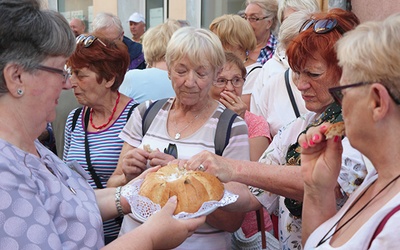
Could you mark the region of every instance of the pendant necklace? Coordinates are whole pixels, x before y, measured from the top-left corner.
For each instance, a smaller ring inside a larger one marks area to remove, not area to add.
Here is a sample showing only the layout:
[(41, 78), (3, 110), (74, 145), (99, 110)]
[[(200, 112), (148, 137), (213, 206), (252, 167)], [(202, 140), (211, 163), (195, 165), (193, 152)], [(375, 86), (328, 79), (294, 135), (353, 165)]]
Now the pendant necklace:
[[(205, 107), (202, 111), (193, 118), (192, 121), (191, 121), (182, 129), (176, 133), (174, 138), (175, 140), (179, 140), (181, 136), (182, 131), (183, 132), (202, 114), (204, 110), (208, 109)], [(174, 123), (175, 131), (177, 127), (177, 125), (176, 120)], [(208, 104), (207, 105), (208, 107)]]
[(92, 108), (90, 110), (90, 116), (89, 120), (92, 127), (98, 131), (103, 128), (107, 126), (111, 121), (116, 111), (120, 98), (120, 94), (121, 93), (117, 92), (118, 96), (117, 97), (116, 102), (111, 115), (106, 123), (99, 126), (94, 125), (93, 122), (93, 114), (94, 112)]
[(368, 188), (354, 201), (348, 209), (341, 217), (332, 227), (324, 236), (317, 245), (316, 247), (320, 246), (321, 245), (331, 238), (358, 215), (372, 202), (375, 198), (387, 188), (398, 179), (400, 178), (400, 174), (394, 178), (387, 184), (375, 195), (362, 207), (351, 217), (339, 227), (329, 236), (328, 235), (339, 223), (347, 213), (363, 196), (366, 192), (367, 192)]

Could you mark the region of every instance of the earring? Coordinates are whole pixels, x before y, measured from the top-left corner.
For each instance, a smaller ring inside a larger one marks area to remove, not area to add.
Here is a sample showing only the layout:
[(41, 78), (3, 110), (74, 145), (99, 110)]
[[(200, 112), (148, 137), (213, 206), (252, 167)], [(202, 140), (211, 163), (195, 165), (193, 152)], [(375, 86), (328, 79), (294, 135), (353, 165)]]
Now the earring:
[(23, 96), (23, 90), (22, 89), (18, 89), (17, 92), (17, 94), (21, 96), (22, 94)]

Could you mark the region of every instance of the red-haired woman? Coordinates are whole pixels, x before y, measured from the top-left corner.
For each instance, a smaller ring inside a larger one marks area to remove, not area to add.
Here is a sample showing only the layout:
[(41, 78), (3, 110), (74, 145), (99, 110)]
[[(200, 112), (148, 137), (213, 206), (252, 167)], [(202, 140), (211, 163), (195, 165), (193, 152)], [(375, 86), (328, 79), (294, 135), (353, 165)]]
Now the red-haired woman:
[[(81, 35), (76, 38), (77, 46), (75, 51), (67, 62), (72, 74), (71, 81), (75, 96), (83, 107), (80, 111), (72, 110), (68, 117), (65, 132), (65, 140), (63, 161), (67, 162), (76, 161), (83, 166), (90, 176), (89, 183), (94, 188), (105, 188), (107, 181), (116, 168), (123, 142), (118, 136), (127, 121), (128, 115), (135, 102), (130, 98), (118, 92), (129, 64), (129, 55), (124, 44), (120, 40), (111, 41), (91, 35)], [(120, 229), (120, 225), (113, 220), (104, 222), (104, 231), (106, 244), (117, 237)]]
[[(318, 13), (304, 23), (299, 34), (289, 45), (286, 52), (290, 66), (296, 75), (295, 80), (296, 86), (301, 93), (307, 109), (311, 111), (300, 117), (282, 128), (275, 137), (261, 158), (259, 163), (225, 159), (206, 153), (202, 153), (192, 158), (188, 163), (188, 168), (194, 168), (202, 163), (208, 172), (214, 174), (223, 181), (237, 181), (251, 186), (252, 196), (249, 192), (239, 194), (239, 200), (228, 208), (232, 211), (248, 211), (258, 209), (264, 205), (271, 214), (276, 208), (279, 216), (279, 238), (281, 245), (281, 249), (301, 249), (301, 222), (303, 190), (304, 183), (301, 177), (301, 164), (298, 137), (309, 128), (325, 122), (335, 123), (342, 120), (340, 105), (336, 104), (327, 89), (338, 85), (342, 72), (338, 64), (335, 49), (335, 44), (342, 36), (344, 32), (351, 30), (360, 22), (353, 13), (338, 9), (334, 9), (327, 13)], [(346, 136), (343, 140), (344, 149), (340, 176), (337, 185), (337, 202), (340, 206), (362, 181), (366, 174), (366, 168), (361, 154), (350, 146)]]

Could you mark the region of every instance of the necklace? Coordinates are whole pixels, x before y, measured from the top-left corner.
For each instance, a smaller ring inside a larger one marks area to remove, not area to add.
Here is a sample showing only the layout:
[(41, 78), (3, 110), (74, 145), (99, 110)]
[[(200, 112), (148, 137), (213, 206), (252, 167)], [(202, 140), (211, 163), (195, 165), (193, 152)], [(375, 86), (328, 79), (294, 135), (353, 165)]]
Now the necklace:
[[(175, 140), (179, 140), (181, 136), (181, 133), (185, 131), (199, 116), (203, 113), (203, 111), (207, 109), (206, 107), (204, 108), (203, 108), (201, 112), (194, 117), (185, 127), (176, 133), (174, 138)], [(176, 121), (175, 120), (174, 125), (176, 131), (177, 125)], [(208, 107), (208, 104), (207, 105)]]
[(120, 94), (121, 93), (117, 92), (118, 96), (117, 97), (116, 102), (111, 115), (106, 123), (99, 126), (95, 126), (93, 123), (93, 114), (94, 112), (92, 108), (91, 107), (90, 114), (90, 118), (89, 118), (91, 126), (98, 131), (103, 128), (107, 126), (111, 121), (116, 111), (120, 98)]
[(317, 245), (316, 247), (317, 247), (321, 245), (331, 238), (358, 215), (372, 202), (375, 198), (387, 188), (394, 182), (398, 179), (400, 178), (400, 174), (394, 178), (387, 184), (375, 195), (362, 207), (351, 217), (345, 222), (335, 231), (329, 237), (328, 235), (338, 224), (351, 208), (361, 199), (368, 189), (364, 190), (362, 194), (354, 201), (348, 209), (332, 227), (324, 236)]

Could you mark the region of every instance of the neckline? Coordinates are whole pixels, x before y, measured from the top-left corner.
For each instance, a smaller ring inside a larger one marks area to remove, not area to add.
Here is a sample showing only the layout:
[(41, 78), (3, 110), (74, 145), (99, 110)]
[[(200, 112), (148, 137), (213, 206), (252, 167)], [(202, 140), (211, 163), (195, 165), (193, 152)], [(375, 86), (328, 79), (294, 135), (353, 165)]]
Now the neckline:
[(109, 117), (107, 122), (99, 126), (96, 126), (93, 122), (93, 114), (94, 112), (92, 107), (90, 110), (90, 118), (89, 116), (90, 125), (98, 132), (102, 129), (108, 126), (110, 123), (113, 117), (116, 112), (117, 107), (120, 100), (120, 94), (121, 93), (117, 92), (117, 98), (114, 106), (110, 117)]
[[(330, 239), (345, 226), (349, 223), (356, 217), (366, 208), (367, 208), (369, 204), (385, 190), (398, 179), (400, 178), (400, 174), (394, 178), (390, 181), (382, 188), (371, 198), (370, 198), (368, 202), (362, 206), (359, 210), (340, 226), (341, 227), (335, 228), (337, 227), (339, 223), (354, 206), (364, 195), (369, 189), (377, 180), (377, 178), (370, 183), (356, 198), (348, 208), (340, 217), (337, 221), (328, 231), (318, 243), (316, 247), (320, 246)], [(330, 236), (329, 233), (333, 230), (334, 230), (332, 234)]]

